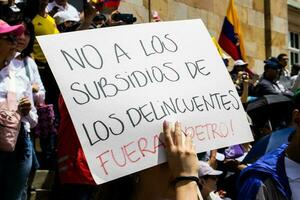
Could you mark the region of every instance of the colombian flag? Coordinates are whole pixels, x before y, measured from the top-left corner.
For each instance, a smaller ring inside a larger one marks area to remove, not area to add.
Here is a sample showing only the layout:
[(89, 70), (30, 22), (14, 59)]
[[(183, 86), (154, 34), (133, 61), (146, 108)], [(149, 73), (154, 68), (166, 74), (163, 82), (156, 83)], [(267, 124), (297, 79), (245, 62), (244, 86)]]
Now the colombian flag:
[(222, 48), (225, 52), (226, 52), (235, 60), (236, 60), (240, 59), (245, 61), (245, 55), (243, 39), (242, 34), (240, 28), (239, 21), (236, 9), (234, 5), (234, 0), (229, 0), (229, 5), (227, 9), (227, 13), (225, 17), (218, 43)]

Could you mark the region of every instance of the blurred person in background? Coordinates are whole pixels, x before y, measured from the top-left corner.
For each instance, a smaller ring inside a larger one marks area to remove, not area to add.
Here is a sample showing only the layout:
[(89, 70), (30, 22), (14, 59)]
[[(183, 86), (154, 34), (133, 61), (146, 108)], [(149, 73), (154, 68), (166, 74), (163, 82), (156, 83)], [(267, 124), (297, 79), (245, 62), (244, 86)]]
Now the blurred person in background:
[(53, 1), (48, 3), (47, 7), (46, 9), (50, 16), (51, 14), (52, 18), (57, 12), (66, 12), (71, 16), (78, 21), (80, 21), (80, 14), (78, 10), (72, 5), (68, 3), (68, 0), (55, 0)]
[(21, 128), (17, 140), (15, 150), (11, 152), (0, 151), (0, 199), (7, 200), (15, 200), (26, 199), (27, 192), (26, 189), (26, 185), (32, 166), (33, 153), (32, 149), (32, 145), (29, 134), (30, 128), (34, 128), (37, 123), (37, 115), (35, 107), (33, 106), (32, 91), (31, 85), (24, 71), (14, 66), (13, 62), (10, 62), (14, 59), (17, 49), (17, 38), (23, 34), (24, 30), (24, 25), (19, 25), (11, 26), (0, 19), (0, 70), (0, 102), (6, 101), (9, 81), (14, 81), (15, 85), (16, 99), (18, 103), (18, 110), (21, 115)]
[(22, 20), (23, 14), (23, 10), (26, 5), (25, 2), (21, 1), (17, 1), (11, 0), (6, 1), (4, 0), (5, 1), (0, 1), (0, 19), (4, 20), (5, 21), (11, 25), (17, 24), (18, 22)]
[(243, 170), (240, 176), (238, 184), (239, 194), (238, 199), (249, 200), (263, 200), (268, 199), (277, 200), (293, 200), (300, 199), (300, 159), (300, 90), (297, 90), (293, 98), (294, 108), (292, 115), (293, 124), (296, 126), (296, 131), (290, 135), (288, 144), (284, 144), (263, 156), (257, 161), (250, 166)]
[(288, 68), (289, 59), (287, 54), (283, 53), (282, 53), (277, 56), (277, 59), (280, 66), (280, 71), (279, 80), (284, 87), (286, 88), (290, 88), (291, 84), (291, 82), (290, 78), (291, 78)]
[(61, 18), (61, 16), (69, 16), (66, 18), (73, 19), (68, 21), (71, 21), (76, 23), (72, 25), (73, 24), (68, 23), (67, 26), (68, 29), (64, 30), (64, 32), (79, 30), (83, 30), (87, 29), (92, 28), (91, 25), (97, 13), (97, 11), (95, 7), (91, 5), (88, 1), (85, 2), (83, 6), (83, 10), (82, 15), (80, 14), (76, 8), (69, 3), (68, 4), (68, 0), (55, 0), (53, 1), (48, 3), (46, 10), (50, 16), (51, 15), (54, 18)]
[(96, 190), (97, 185), (94, 181), (89, 169), (84, 153), (80, 143), (73, 124), (67, 108), (64, 101), (62, 96), (60, 94), (59, 100), (60, 122), (58, 132), (57, 157), (58, 162), (57, 163), (59, 183), (59, 193), (57, 199), (61, 199), (86, 200), (91, 199)]
[(265, 62), (264, 68), (264, 72), (261, 79), (259, 81), (255, 88), (255, 92), (256, 96), (260, 97), (265, 95), (274, 94), (279, 94), (289, 96), (293, 96), (293, 93), (283, 86), (283, 84), (279, 81), (278, 80), (282, 67), (281, 66), (276, 58), (271, 58), (263, 62)]
[(224, 172), (213, 169), (208, 163), (203, 161), (199, 161), (199, 168), (198, 175), (200, 179), (200, 183), (202, 187), (201, 189), (201, 193), (204, 199), (205, 200), (221, 200), (222, 198), (216, 193), (217, 191), (217, 180), (219, 179), (216, 177), (220, 175)]
[(38, 68), (35, 62), (31, 57), (31, 54), (33, 50), (33, 46), (35, 38), (34, 27), (30, 19), (29, 18), (25, 18), (22, 23), (24, 24), (25, 30), (23, 34), (18, 38), (18, 41), (17, 50), (19, 53), (15, 60), (13, 61), (19, 62), (18, 64), (22, 67), (23, 67), (32, 85), (33, 98), (34, 100), (35, 105), (37, 105), (44, 104), (45, 96), (46, 92), (39, 74)]
[(299, 87), (300, 89), (300, 75), (299, 77), (300, 66), (299, 64), (295, 64), (292, 66), (291, 75), (291, 89), (294, 93)]
[[(56, 115), (58, 118), (58, 112), (57, 105), (58, 97), (60, 92), (54, 77), (45, 57), (36, 39), (35, 39), (33, 47), (33, 53), (35, 61), (38, 66), (39, 73), (45, 88), (46, 92), (45, 100), (47, 104), (53, 104)], [(46, 8), (48, 4), (48, 0), (39, 0), (31, 5), (38, 10), (32, 11), (36, 13), (36, 14), (32, 21), (34, 28), (36, 36), (54, 34), (58, 34), (59, 32), (56, 26), (55, 21), (46, 11)]]
[(245, 106), (248, 101), (248, 95), (253, 96), (253, 91), (255, 79), (251, 80), (248, 71), (247, 73), (247, 69), (248, 63), (247, 63), (242, 60), (236, 60), (234, 63), (233, 69), (230, 71), (230, 75), (235, 85), (237, 91), (240, 97), (243, 104), (244, 104)]
[(53, 17), (60, 32), (67, 32), (81, 30), (96, 28), (98, 27), (94, 25), (94, 20), (97, 16), (97, 11), (91, 4), (87, 3), (84, 6), (82, 19), (79, 18), (72, 13), (73, 12), (61, 11), (57, 12)]
[[(26, 75), (28, 79), (31, 84), (33, 99), (34, 104), (31, 106), (36, 106), (44, 103), (45, 95), (45, 90), (38, 71), (37, 66), (33, 59), (29, 56), (32, 52), (34, 40), (35, 39), (33, 23), (32, 25), (30, 18), (26, 18), (21, 22), (25, 29), (23, 33), (18, 37), (17, 44), (17, 54), (15, 58), (12, 62), (13, 66), (19, 70), (22, 70)], [(32, 147), (32, 169), (33, 173), (39, 166), (39, 163), (37, 159), (36, 154), (34, 147)], [(24, 193), (28, 192), (26, 187)], [(30, 136), (34, 136), (31, 133), (30, 131)]]
[(100, 13), (96, 15), (93, 20), (93, 26), (96, 28), (100, 28), (104, 26), (106, 22), (107, 19), (106, 16)]
[[(45, 104), (52, 104), (55, 116), (54, 126), (57, 127), (59, 122), (58, 102), (58, 98), (60, 93), (58, 86), (50, 68), (38, 42), (35, 38), (33, 46), (33, 56), (36, 63), (38, 67), (39, 74), (46, 92), (45, 97)], [(28, 4), (32, 6), (32, 11), (35, 15), (32, 22), (36, 36), (54, 34), (60, 34), (56, 26), (55, 21), (46, 11), (46, 8), (48, 4), (48, 0), (28, 0)], [(54, 146), (55, 142), (56, 133), (53, 129), (52, 133), (44, 137), (39, 138), (42, 151), (43, 156), (41, 161), (40, 159), (41, 168), (49, 169), (54, 167), (55, 155), (55, 148)]]
[(248, 65), (248, 63), (247, 63), (242, 60), (236, 60), (234, 63), (233, 69), (230, 72), (231, 77), (234, 83), (238, 80), (238, 73), (241, 72), (245, 72)]
[(62, 32), (66, 32), (75, 31), (78, 27), (80, 24), (78, 19), (76, 18), (75, 18), (67, 12), (59, 12), (55, 14), (53, 18), (54, 18), (56, 24), (59, 31)]

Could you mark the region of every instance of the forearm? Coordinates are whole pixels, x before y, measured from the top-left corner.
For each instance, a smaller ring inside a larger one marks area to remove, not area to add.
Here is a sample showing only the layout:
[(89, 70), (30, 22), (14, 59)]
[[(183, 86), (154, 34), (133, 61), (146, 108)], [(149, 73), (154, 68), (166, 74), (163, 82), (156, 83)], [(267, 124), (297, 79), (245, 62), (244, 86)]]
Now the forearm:
[(198, 200), (198, 194), (197, 196), (198, 187), (197, 183), (194, 181), (180, 181), (182, 182), (178, 182), (175, 187), (176, 199), (177, 200), (187, 200), (185, 199), (194, 200)]
[(217, 150), (211, 150), (210, 153), (210, 158), (208, 162), (211, 167), (215, 169), (217, 168), (217, 159), (216, 161)]
[(243, 103), (247, 103), (248, 95), (248, 87), (249, 87), (248, 83), (244, 83), (243, 87), (243, 91), (241, 97), (241, 102)]

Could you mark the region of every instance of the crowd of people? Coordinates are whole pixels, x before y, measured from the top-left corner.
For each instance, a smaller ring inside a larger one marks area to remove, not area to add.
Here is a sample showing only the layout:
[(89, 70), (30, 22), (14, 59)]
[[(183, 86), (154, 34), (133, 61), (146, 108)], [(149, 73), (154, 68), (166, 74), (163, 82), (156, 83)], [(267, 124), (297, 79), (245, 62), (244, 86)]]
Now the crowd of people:
[[(81, 13), (66, 0), (50, 0), (5, 1), (0, 0), (0, 106), (2, 115), (5, 105), (15, 104), (13, 109), (20, 120), (16, 125), (17, 135), (2, 136), (4, 131), (13, 132), (13, 128), (0, 128), (0, 200), (26, 200), (30, 189), (28, 180), (37, 168), (55, 170), (57, 179), (49, 199), (71, 199), (86, 200), (90, 199), (113, 200), (123, 199), (140, 200), (161, 200), (165, 199), (190, 200), (203, 199), (207, 200), (236, 199), (280, 199), (295, 200), (300, 199), (300, 89), (300, 64), (294, 64), (289, 72), (289, 62), (288, 55), (284, 53), (267, 59), (261, 64), (265, 71), (260, 77), (248, 68), (248, 63), (242, 60), (236, 60), (232, 69), (229, 73), (243, 104), (255, 140), (251, 143), (241, 144), (196, 154), (191, 137), (182, 133), (179, 121), (173, 125), (165, 121), (162, 126), (168, 162), (101, 185), (96, 184), (88, 167), (87, 162), (63, 98), (45, 57), (37, 41), (36, 36), (88, 29), (130, 24), (137, 20), (131, 15), (127, 15), (124, 19), (118, 10), (106, 15), (101, 14), (93, 1), (85, 3)], [(2, 141), (9, 137), (17, 140), (9, 151)], [(34, 139), (38, 138), (41, 153), (36, 154)], [(161, 21), (156, 11), (153, 17), (153, 22)], [(230, 57), (223, 57), (225, 65), (228, 67)]]

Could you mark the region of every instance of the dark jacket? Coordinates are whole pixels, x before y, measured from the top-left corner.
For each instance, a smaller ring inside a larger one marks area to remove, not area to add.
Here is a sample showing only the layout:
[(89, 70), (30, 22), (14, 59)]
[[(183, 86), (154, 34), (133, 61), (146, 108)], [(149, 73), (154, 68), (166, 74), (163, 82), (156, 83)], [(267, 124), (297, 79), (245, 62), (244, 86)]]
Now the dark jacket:
[[(275, 194), (269, 192), (278, 193), (279, 199), (283, 199), (290, 200), (291, 198), (291, 192), (287, 176), (285, 170), (284, 160), (285, 150), (287, 146), (286, 143), (275, 150), (264, 156), (252, 165), (243, 170), (240, 175), (238, 182), (238, 199), (248, 200), (252, 200), (257, 199), (258, 193), (262, 191), (261, 187), (267, 188), (266, 196), (274, 196), (269, 199), (274, 199)], [(263, 184), (267, 182), (269, 183), (271, 182), (273, 184)], [(273, 187), (269, 189), (268, 187)]]
[(257, 96), (261, 96), (273, 94), (282, 94), (284, 91), (281, 90), (284, 89), (279, 86), (275, 81), (271, 81), (265, 78), (262, 78), (257, 85), (255, 89), (255, 95)]

